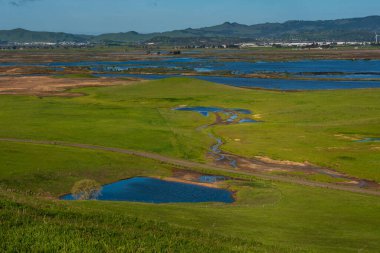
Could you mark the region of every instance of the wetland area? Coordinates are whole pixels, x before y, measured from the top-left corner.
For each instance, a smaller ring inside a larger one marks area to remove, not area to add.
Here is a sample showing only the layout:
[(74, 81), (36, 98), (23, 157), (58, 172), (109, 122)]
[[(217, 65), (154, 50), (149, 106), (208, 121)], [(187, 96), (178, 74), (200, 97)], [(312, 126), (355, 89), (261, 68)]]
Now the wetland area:
[(4, 69), (0, 77), (46, 75), (60, 77), (75, 77), (75, 73), (87, 73), (83, 77), (124, 78), (157, 79), (185, 76), (218, 83), (239, 87), (255, 88), (291, 91), (298, 90), (350, 89), (357, 88), (380, 88), (380, 60), (306, 60), (300, 61), (266, 62), (221, 61), (216, 58), (167, 58), (163, 57), (155, 60), (134, 60), (117, 62), (107, 61), (33, 63), (1, 62), (0, 69)]
[(290, 0), (181, 1), (167, 0), (79, 0), (0, 0), (0, 253), (49, 252), (56, 253), (333, 253), (380, 253), (380, 0), (312, 1)]
[[(329, 59), (320, 59), (314, 51), (306, 52), (279, 50), (277, 60), (273, 51), (238, 50), (218, 51), (202, 50), (174, 57), (124, 53), (89, 55), (75, 58), (69, 51), (64, 54), (45, 53), (38, 58), (39, 52), (17, 52), (12, 59), (6, 51), (0, 63), (0, 157), (5, 157), (0, 166), (0, 214), (3, 219), (0, 225), (8, 233), (0, 235), (1, 240), (18, 242), (27, 238), (26, 233), (33, 236), (30, 245), (44, 240), (44, 246), (58, 238), (71, 241), (78, 237), (95, 238), (103, 245), (119, 245), (119, 239), (134, 243), (136, 238), (147, 238), (144, 249), (164, 239), (166, 248), (173, 241), (204, 243), (205, 247), (215, 244), (216, 237), (226, 250), (214, 251), (269, 252), (347, 252), (375, 252), (379, 248), (380, 222), (379, 126), (380, 122), (380, 62), (377, 51), (366, 52), (353, 61), (345, 50), (340, 58), (334, 51), (329, 52)], [(92, 180), (102, 187), (94, 201), (74, 201), (73, 185), (84, 180)], [(111, 236), (104, 241), (104, 231)]]

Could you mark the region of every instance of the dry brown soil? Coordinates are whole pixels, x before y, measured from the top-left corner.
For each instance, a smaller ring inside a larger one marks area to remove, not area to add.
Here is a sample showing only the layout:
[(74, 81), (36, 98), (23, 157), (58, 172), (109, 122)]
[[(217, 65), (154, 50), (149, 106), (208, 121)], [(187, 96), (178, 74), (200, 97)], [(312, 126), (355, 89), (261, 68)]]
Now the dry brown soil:
[(7, 76), (5, 77), (0, 77), (0, 94), (23, 95), (48, 96), (65, 96), (74, 97), (84, 95), (80, 93), (68, 92), (69, 89), (84, 87), (98, 87), (102, 86), (125, 85), (138, 81), (138, 79), (128, 79), (106, 78), (58, 78), (43, 76), (33, 76), (17, 77)]

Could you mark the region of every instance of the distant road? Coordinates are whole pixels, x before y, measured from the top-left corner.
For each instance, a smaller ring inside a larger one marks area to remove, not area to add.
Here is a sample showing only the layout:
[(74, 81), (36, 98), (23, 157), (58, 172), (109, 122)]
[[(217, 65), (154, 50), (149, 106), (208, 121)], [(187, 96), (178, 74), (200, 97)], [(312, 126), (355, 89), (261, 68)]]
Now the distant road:
[(60, 141), (31, 140), (26, 139), (6, 138), (0, 138), (0, 142), (6, 142), (25, 143), (41, 145), (50, 145), (68, 147), (80, 148), (84, 149), (105, 151), (136, 156), (147, 158), (190, 169), (205, 169), (252, 176), (262, 179), (297, 184), (307, 186), (323, 188), (346, 191), (350, 192), (380, 196), (380, 191), (358, 188), (335, 184), (309, 181), (301, 179), (287, 177), (285, 176), (271, 175), (259, 173), (229, 169), (214, 165), (198, 163), (185, 160), (142, 151), (135, 151), (126, 149), (109, 147), (86, 144), (64, 142)]

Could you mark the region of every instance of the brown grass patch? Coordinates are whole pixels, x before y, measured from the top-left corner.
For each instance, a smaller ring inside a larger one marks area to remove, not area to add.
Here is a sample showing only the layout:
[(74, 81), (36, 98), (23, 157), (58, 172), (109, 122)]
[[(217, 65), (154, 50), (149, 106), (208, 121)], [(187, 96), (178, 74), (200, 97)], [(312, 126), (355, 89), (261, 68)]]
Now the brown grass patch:
[(138, 79), (128, 79), (106, 78), (56, 78), (44, 76), (38, 76), (12, 77), (6, 76), (8, 77), (0, 77), (0, 94), (21, 95), (50, 96), (61, 96), (74, 97), (84, 95), (80, 93), (68, 92), (70, 89), (86, 87), (96, 87), (120, 85), (127, 85), (141, 80)]

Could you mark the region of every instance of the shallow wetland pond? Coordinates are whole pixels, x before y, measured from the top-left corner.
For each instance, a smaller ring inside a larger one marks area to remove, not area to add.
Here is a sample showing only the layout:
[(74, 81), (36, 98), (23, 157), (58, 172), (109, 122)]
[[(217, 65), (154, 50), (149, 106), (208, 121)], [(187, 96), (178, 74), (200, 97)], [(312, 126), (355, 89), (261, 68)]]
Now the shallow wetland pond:
[[(178, 182), (167, 181), (153, 178), (143, 177), (136, 177), (130, 179), (122, 180), (108, 185), (104, 185), (99, 195), (95, 200), (112, 201), (126, 201), (152, 203), (186, 203), (209, 202), (234, 203), (233, 193), (229, 190), (208, 187), (195, 184)], [(61, 197), (62, 200), (75, 200), (75, 198), (70, 194)], [(210, 177), (209, 180), (213, 181)]]

